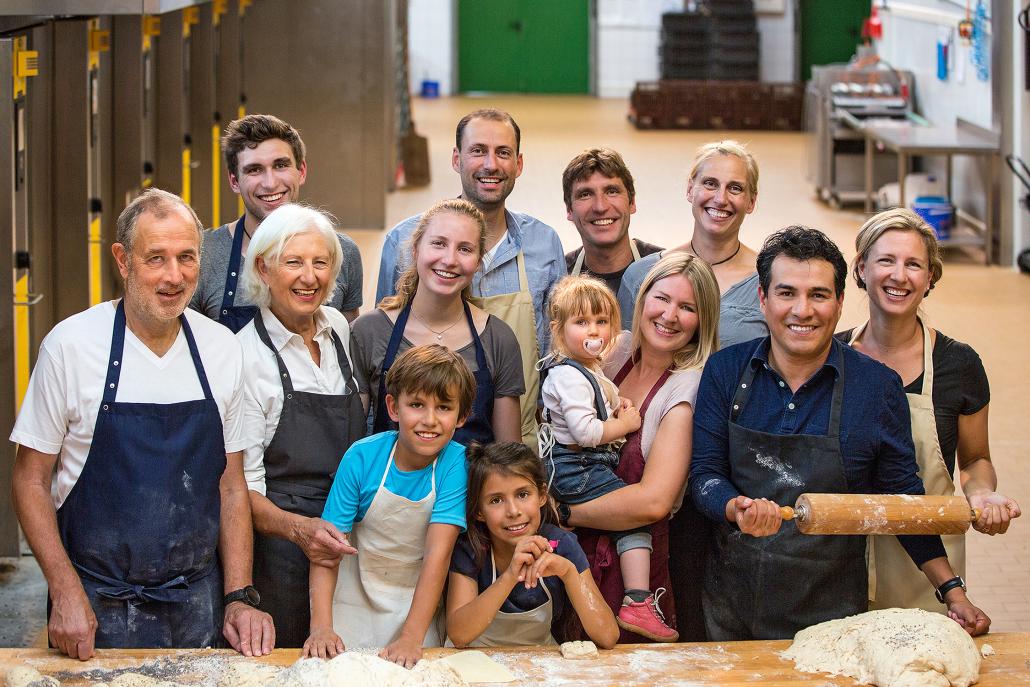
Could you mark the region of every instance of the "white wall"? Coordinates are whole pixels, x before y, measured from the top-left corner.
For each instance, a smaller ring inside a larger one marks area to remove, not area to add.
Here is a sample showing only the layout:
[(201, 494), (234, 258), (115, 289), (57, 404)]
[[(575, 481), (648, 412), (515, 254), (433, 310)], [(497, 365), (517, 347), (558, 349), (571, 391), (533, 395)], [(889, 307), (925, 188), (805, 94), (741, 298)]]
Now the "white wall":
[(409, 79), (412, 92), (419, 93), (423, 79), (439, 81), (440, 95), (450, 95), (457, 89), (457, 75), (455, 71), (456, 19), (456, 0), (409, 0), (408, 9), (409, 53)]
[[(593, 71), (597, 94), (602, 97), (628, 97), (637, 81), (654, 80), (659, 77), (659, 44), (662, 12), (682, 11), (684, 0), (593, 0), (596, 22)], [(457, 88), (456, 57), (456, 19), (457, 5), (455, 0), (409, 0), (409, 49), (411, 90), (418, 93), (422, 79), (427, 77), (440, 83), (440, 95), (451, 95)], [(795, 0), (785, 0), (783, 13), (759, 14), (758, 25), (761, 36), (761, 80), (774, 82), (793, 81), (796, 70), (795, 27)]]

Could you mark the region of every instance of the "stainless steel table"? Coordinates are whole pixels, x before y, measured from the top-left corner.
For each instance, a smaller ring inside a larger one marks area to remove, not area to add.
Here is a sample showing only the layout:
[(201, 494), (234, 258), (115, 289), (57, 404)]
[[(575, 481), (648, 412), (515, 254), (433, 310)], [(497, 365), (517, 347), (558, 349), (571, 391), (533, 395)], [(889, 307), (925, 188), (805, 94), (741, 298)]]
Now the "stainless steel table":
[(905, 181), (911, 157), (928, 155), (943, 156), (946, 161), (946, 181), (949, 198), (953, 198), (952, 157), (958, 155), (986, 158), (987, 165), (985, 216), (981, 227), (967, 219), (966, 223), (974, 230), (974, 235), (958, 235), (940, 241), (941, 246), (977, 246), (983, 249), (986, 263), (991, 264), (995, 223), (994, 218), (997, 199), (996, 179), (1000, 149), (998, 138), (962, 123), (949, 127), (925, 125), (909, 120), (897, 123), (878, 123), (874, 120), (863, 121), (846, 115), (844, 122), (865, 135), (865, 211), (871, 213), (873, 205), (873, 157), (879, 144), (883, 149), (897, 153), (899, 197), (904, 203), (905, 193)]

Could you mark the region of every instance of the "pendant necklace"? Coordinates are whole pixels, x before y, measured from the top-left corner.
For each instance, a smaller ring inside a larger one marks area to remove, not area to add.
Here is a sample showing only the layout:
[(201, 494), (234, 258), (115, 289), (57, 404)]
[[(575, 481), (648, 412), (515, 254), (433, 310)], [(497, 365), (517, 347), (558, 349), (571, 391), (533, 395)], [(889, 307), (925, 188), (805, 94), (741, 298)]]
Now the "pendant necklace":
[[(738, 245), (736, 249), (733, 254), (726, 258), (722, 260), (715, 262), (711, 262), (707, 264), (712, 267), (725, 263), (733, 259), (739, 252), (742, 245), (738, 238)], [(689, 244), (692, 252), (700, 259), (704, 260), (699, 254), (694, 247), (691, 240)]]
[(434, 334), (438, 342), (442, 340), (444, 334), (459, 323), (463, 319), (460, 315), (456, 320), (440, 331), (434, 329), (416, 312), (412, 309), (411, 313), (424, 327)]

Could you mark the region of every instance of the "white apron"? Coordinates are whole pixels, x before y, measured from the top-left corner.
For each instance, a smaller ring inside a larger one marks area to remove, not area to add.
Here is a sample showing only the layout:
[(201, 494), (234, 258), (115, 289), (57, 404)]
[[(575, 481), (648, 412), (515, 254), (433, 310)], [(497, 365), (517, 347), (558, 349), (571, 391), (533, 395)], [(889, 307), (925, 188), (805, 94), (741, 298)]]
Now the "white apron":
[(536, 312), (525, 269), (523, 252), (520, 250), (516, 257), (519, 276), (519, 291), (513, 293), (469, 298), (469, 302), (504, 321), (513, 330), (520, 347), (526, 392), (521, 398), (522, 441), (537, 453), (537, 425), (536, 416), (539, 393), (539, 375), (535, 366), (541, 354), (536, 333)]
[[(870, 609), (903, 608), (920, 608), (931, 612), (946, 613), (947, 607), (936, 600), (934, 587), (915, 565), (894, 536), (870, 536), (867, 545)], [(929, 329), (920, 321), (923, 331), (923, 382), (920, 394), (907, 394), (919, 477), (923, 480), (926, 495), (956, 495), (955, 483), (945, 464), (937, 433), (932, 398), (933, 383), (932, 342)], [(965, 576), (965, 534), (941, 536), (950, 564), (957, 575)], [(865, 329), (865, 324), (855, 330), (849, 343), (853, 344)]]
[[(570, 273), (571, 276), (580, 276), (584, 262), (585, 250), (581, 250)], [(634, 240), (630, 238), (630, 246), (633, 260), (631, 261), (633, 262), (639, 261), (641, 257)]]
[[(362, 521), (355, 523), (349, 539), (359, 553), (345, 556), (341, 562), (333, 602), (333, 627), (347, 648), (384, 647), (396, 639), (408, 615), (422, 565), (425, 541), (436, 496), (435, 485), (435, 461), (432, 468), (432, 486), (429, 494), (418, 502), (390, 493), (385, 487), (385, 482), (394, 458), (395, 445), (391, 452), (378, 489)], [(440, 647), (442, 635), (442, 612), (438, 612), (430, 624), (423, 643), (423, 647)]]
[[(553, 615), (553, 600), (548, 587), (541, 578), (539, 582), (547, 597), (547, 601), (537, 608), (521, 612), (506, 612), (498, 611), (494, 619), (482, 634), (468, 646), (476, 647), (524, 646), (533, 645), (555, 645), (556, 643), (551, 634), (551, 627)], [(492, 581), (496, 581), (497, 575), (493, 552), (491, 547)]]

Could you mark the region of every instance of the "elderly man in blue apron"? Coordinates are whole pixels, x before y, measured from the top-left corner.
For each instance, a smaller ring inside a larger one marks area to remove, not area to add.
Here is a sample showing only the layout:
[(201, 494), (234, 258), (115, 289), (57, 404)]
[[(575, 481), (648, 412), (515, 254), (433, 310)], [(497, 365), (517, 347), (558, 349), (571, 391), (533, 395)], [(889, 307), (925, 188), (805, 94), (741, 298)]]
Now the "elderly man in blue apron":
[(119, 217), (113, 253), (126, 285), (124, 299), (102, 303), (57, 324), (43, 342), (11, 440), (19, 444), (13, 479), (17, 516), (49, 585), (49, 637), (51, 645), (71, 657), (86, 660), (99, 648), (218, 646), (224, 636), (234, 648), (249, 656), (270, 653), (275, 641), (271, 617), (255, 608), (260, 597), (251, 585), (252, 531), (248, 494), (242, 467), (243, 364), (241, 347), (229, 330), (186, 308), (197, 282), (202, 227), (194, 212), (177, 196), (152, 188), (131, 203)]
[[(840, 317), (847, 266), (834, 242), (815, 229), (793, 226), (769, 236), (757, 259), (761, 305), (771, 336), (730, 346), (709, 358), (698, 389), (689, 488), (699, 510), (717, 523), (714, 553), (707, 562), (703, 585), (703, 605), (708, 639), (716, 641), (789, 638), (804, 627), (868, 610), (865, 536), (821, 536), (800, 534), (794, 522), (782, 523), (778, 504), (793, 505), (801, 492), (925, 494), (917, 472), (907, 401), (898, 374), (832, 337)], [(991, 620), (966, 597), (964, 581), (954, 574), (939, 536), (898, 536), (899, 543), (934, 586), (949, 615), (973, 636), (987, 632)]]
[[(243, 256), (260, 222), (276, 208), (298, 201), (307, 173), (305, 147), (298, 131), (289, 124), (271, 115), (251, 114), (231, 122), (226, 128), (221, 144), (231, 188), (240, 198), (244, 211), (240, 218), (204, 233), (203, 244), (204, 263), (190, 307), (223, 324), (236, 334), (253, 319), (259, 308), (240, 292)], [(356, 318), (362, 302), (363, 276), (360, 254), (353, 240), (337, 231), (343, 258), (333, 295), (325, 304), (342, 312), (350, 322)]]

